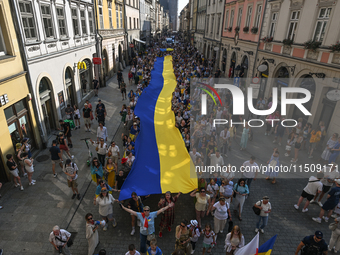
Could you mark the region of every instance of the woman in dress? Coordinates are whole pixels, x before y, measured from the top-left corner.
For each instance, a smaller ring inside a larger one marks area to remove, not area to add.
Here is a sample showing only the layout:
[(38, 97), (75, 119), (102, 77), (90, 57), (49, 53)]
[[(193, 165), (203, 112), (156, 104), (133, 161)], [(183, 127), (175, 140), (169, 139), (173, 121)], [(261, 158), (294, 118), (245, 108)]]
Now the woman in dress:
[(105, 170), (107, 173), (107, 184), (111, 187), (115, 187), (115, 183), (116, 169), (115, 165), (112, 160), (112, 158), (108, 158), (106, 163)]
[[(246, 197), (249, 193), (249, 189), (248, 186), (245, 181), (245, 179), (241, 178), (234, 186), (234, 193), (236, 194), (235, 197), (237, 206), (239, 210), (238, 214), (238, 218), (241, 222), (242, 220), (241, 216), (243, 209), (243, 205), (245, 201), (245, 195)], [(238, 211), (234, 210), (235, 213)]]
[(189, 228), (188, 230), (187, 224), (188, 226), (188, 221), (186, 220), (182, 220), (179, 226), (176, 227), (176, 231), (175, 238), (176, 236), (175, 250), (181, 250), (185, 252), (185, 254), (191, 254), (191, 241), (192, 233)]
[(195, 192), (199, 189), (195, 189), (190, 195), (192, 197), (196, 197), (195, 209), (196, 213), (196, 218), (198, 222), (200, 229), (201, 227), (201, 220), (205, 215), (206, 209), (210, 207), (211, 205), (211, 203), (210, 196), (206, 194), (206, 188), (200, 188), (199, 193), (197, 193)]
[(278, 148), (274, 148), (273, 153), (269, 161), (267, 161), (268, 167), (266, 172), (265, 173), (266, 177), (267, 176), (266, 180), (268, 180), (271, 178), (273, 178), (272, 184), (275, 184), (276, 182), (276, 178), (278, 175), (278, 169), (280, 165), (279, 162), (279, 155)]
[(91, 168), (91, 170), (92, 180), (98, 184), (96, 185), (99, 185), (99, 181), (102, 180), (103, 176), (103, 167), (100, 162), (99, 162), (97, 157), (94, 157), (92, 161)]
[(300, 148), (301, 149), (304, 138), (303, 140), (303, 131), (300, 131), (299, 133), (295, 135), (295, 142), (296, 140), (294, 147), (294, 157), (291, 161), (292, 163), (296, 163), (298, 160), (298, 156)]
[(32, 179), (33, 172), (34, 172), (33, 164), (34, 158), (30, 159), (27, 153), (25, 152), (21, 154), (21, 158), (22, 158), (24, 163), (24, 167), (27, 173), (27, 176), (29, 181), (29, 185), (35, 185), (36, 183), (36, 181)]
[(99, 243), (99, 237), (97, 229), (98, 229), (99, 225), (95, 225), (95, 221), (93, 220), (93, 216), (91, 213), (87, 213), (85, 217), (86, 223), (86, 238), (88, 241), (88, 255), (93, 255), (95, 249)]
[(75, 129), (80, 128), (80, 112), (77, 106), (75, 104), (74, 106), (74, 115), (75, 125)]
[[(175, 214), (174, 211), (174, 206), (169, 208), (162, 214), (162, 217), (159, 226), (160, 226), (159, 237), (162, 237), (162, 232), (163, 228), (167, 228), (170, 233), (171, 229), (172, 224), (173, 226)], [(161, 208), (165, 207), (168, 205), (172, 203), (174, 204), (176, 203), (179, 196), (180, 196), (181, 192), (180, 192), (174, 197), (171, 196), (171, 192), (169, 191), (168, 191), (165, 193), (165, 197), (161, 197), (160, 202), (159, 200), (158, 207)]]
[(309, 158), (313, 158), (312, 154), (315, 149), (320, 141), (321, 139), (321, 135), (322, 135), (320, 126), (319, 125), (316, 129), (311, 132), (310, 144), (309, 149)]
[(242, 234), (239, 226), (235, 225), (230, 233), (227, 234), (225, 241), (225, 245), (226, 255), (234, 255), (237, 251), (238, 249), (243, 247), (245, 244), (245, 240), (243, 234)]
[(109, 194), (107, 189), (105, 185), (101, 190), (101, 191), (100, 195), (95, 199), (97, 205), (98, 203), (99, 207), (99, 213), (101, 216), (104, 221), (105, 219), (106, 224), (103, 228), (103, 231), (106, 231), (108, 227), (108, 222), (110, 221), (114, 222), (112, 223), (113, 227), (116, 227), (117, 224), (115, 219), (113, 216), (113, 211), (112, 204), (116, 201), (111, 194)]
[(73, 159), (74, 157), (74, 156), (70, 154), (68, 144), (67, 146), (66, 138), (64, 136), (63, 132), (61, 132), (60, 131), (58, 140), (59, 146), (59, 147), (61, 154), (61, 158), (62, 160), (63, 151), (65, 151), (69, 157), (69, 158)]
[(332, 153), (330, 157), (329, 156), (328, 164), (331, 164), (332, 162), (336, 162), (336, 160), (340, 153), (340, 138), (339, 136), (338, 141), (331, 150), (331, 154)]
[(328, 141), (326, 145), (326, 147), (323, 152), (321, 156), (320, 162), (322, 160), (326, 162), (324, 163), (328, 162), (329, 158), (330, 157), (332, 153), (331, 154), (331, 149), (334, 148), (334, 147), (337, 142), (339, 135), (336, 133), (334, 133), (330, 139)]
[(248, 136), (249, 138), (249, 133), (251, 128), (249, 126), (247, 122), (246, 121), (245, 127), (244, 127), (241, 139), (241, 144), (240, 142), (241, 148), (240, 150), (245, 150), (247, 146)]

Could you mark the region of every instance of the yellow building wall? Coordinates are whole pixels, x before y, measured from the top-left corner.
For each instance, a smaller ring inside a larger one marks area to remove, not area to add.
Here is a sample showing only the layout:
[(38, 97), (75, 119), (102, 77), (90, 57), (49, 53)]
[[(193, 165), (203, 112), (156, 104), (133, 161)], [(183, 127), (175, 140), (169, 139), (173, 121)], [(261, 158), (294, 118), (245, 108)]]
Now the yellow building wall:
[[(40, 135), (35, 118), (32, 103), (31, 101), (27, 101), (27, 96), (29, 91), (25, 75), (23, 66), (14, 26), (11, 15), (11, 11), (8, 0), (0, 0), (0, 22), (5, 42), (7, 53), (6, 58), (0, 58), (0, 96), (6, 94), (7, 94), (9, 102), (3, 106), (0, 106), (0, 145), (2, 160), (5, 165), (6, 161), (5, 155), (9, 153), (14, 154), (14, 150), (5, 115), (4, 110), (15, 103), (25, 98), (28, 112), (28, 116), (35, 139), (35, 142), (37, 146), (41, 143)], [(7, 167), (5, 168), (9, 177), (9, 173)], [(8, 78), (12, 76), (14, 78)]]
[[(103, 13), (104, 29), (110, 29), (109, 15), (108, 6), (108, 2), (105, 0), (103, 0), (102, 3)], [(112, 21), (113, 29), (117, 29), (117, 24), (116, 19), (117, 21), (116, 12), (116, 6), (115, 1), (112, 1)], [(98, 24), (100, 24), (99, 17), (99, 13), (98, 0), (94, 0), (96, 1), (97, 10), (96, 11), (96, 15)], [(123, 25), (124, 23), (124, 8), (122, 8), (123, 20)], [(120, 13), (118, 8), (118, 15)], [(118, 17), (119, 19), (120, 21), (120, 17)], [(119, 5), (118, 6), (119, 8)]]

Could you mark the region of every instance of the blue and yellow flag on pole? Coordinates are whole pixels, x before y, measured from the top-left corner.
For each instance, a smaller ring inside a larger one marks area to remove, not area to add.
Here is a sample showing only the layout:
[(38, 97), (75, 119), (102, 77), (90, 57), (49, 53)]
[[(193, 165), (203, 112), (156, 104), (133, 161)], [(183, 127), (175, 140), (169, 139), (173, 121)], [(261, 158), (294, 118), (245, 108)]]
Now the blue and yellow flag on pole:
[(172, 56), (168, 56), (161, 58), (157, 58), (152, 71), (150, 84), (143, 92), (139, 99), (135, 109), (135, 115), (139, 116), (141, 123), (140, 132), (137, 137), (135, 145), (136, 158), (134, 162), (131, 170), (121, 189), (119, 200), (123, 200), (131, 198), (131, 193), (135, 191), (138, 195), (161, 194), (168, 191), (187, 193), (197, 188), (197, 178), (190, 178), (190, 171), (194, 171), (195, 168), (186, 148), (182, 137), (179, 131), (175, 126), (175, 117), (171, 107), (172, 94), (177, 84), (173, 69), (172, 60)]
[(258, 251), (258, 255), (270, 255), (272, 251), (275, 241), (276, 241), (277, 235), (274, 236), (263, 244), (263, 245), (260, 246)]

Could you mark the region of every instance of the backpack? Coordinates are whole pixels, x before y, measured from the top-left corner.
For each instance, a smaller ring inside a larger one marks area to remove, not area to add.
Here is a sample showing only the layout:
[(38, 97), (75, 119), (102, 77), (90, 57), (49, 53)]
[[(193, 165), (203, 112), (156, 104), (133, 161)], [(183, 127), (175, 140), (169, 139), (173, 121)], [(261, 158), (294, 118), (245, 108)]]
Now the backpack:
[(317, 255), (321, 254), (319, 252), (319, 248), (311, 245), (305, 245), (302, 250), (301, 253), (301, 255)]
[[(72, 168), (75, 168), (75, 163), (73, 161), (71, 165), (72, 165)], [(65, 163), (64, 169), (65, 167), (65, 171), (67, 166)], [(76, 174), (78, 174), (78, 170), (77, 169)]]

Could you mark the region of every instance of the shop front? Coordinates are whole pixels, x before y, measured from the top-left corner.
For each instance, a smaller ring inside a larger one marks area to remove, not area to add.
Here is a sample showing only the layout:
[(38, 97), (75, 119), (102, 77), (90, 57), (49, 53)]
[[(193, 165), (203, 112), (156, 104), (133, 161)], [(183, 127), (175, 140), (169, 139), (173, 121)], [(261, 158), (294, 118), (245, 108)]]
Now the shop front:
[(90, 60), (88, 59), (86, 59), (82, 61), (84, 61), (86, 65), (86, 68), (80, 69), (79, 72), (79, 77), (81, 86), (82, 96), (83, 98), (89, 94), (92, 91), (93, 87), (92, 81), (93, 79), (92, 64)]

